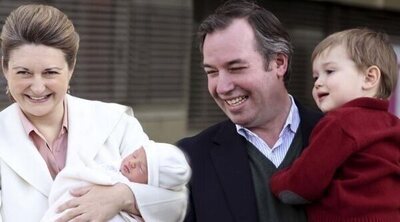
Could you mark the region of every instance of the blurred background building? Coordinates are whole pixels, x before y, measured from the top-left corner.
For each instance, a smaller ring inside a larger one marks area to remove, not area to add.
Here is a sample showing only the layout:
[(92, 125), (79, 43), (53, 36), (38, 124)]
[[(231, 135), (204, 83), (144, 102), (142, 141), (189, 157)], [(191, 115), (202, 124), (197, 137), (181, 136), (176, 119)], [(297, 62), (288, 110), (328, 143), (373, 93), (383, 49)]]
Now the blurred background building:
[[(71, 94), (85, 98), (120, 103), (132, 106), (137, 117), (150, 137), (158, 141), (173, 142), (185, 136), (191, 135), (212, 124), (226, 118), (208, 94), (206, 76), (200, 66), (202, 59), (198, 49), (195, 35), (198, 24), (219, 5), (225, 0), (46, 0), (0, 0), (0, 25), (4, 25), (4, 20), (11, 10), (24, 3), (40, 3), (54, 5), (66, 13), (74, 23), (81, 38), (77, 64), (71, 84)], [(367, 27), (388, 33), (397, 51), (400, 52), (400, 0), (333, 0), (329, 1), (319, 0), (300, 1), (282, 0), (257, 0), (259, 4), (264, 6), (275, 14), (287, 28), (293, 40), (295, 51), (289, 92), (304, 104), (316, 108), (310, 94), (313, 83), (311, 76), (310, 55), (315, 45), (330, 33), (352, 27)], [(391, 111), (400, 113), (400, 101), (400, 95), (394, 93)], [(0, 111), (10, 103), (5, 93), (0, 93)], [(0, 88), (5, 92), (5, 78), (0, 76)]]

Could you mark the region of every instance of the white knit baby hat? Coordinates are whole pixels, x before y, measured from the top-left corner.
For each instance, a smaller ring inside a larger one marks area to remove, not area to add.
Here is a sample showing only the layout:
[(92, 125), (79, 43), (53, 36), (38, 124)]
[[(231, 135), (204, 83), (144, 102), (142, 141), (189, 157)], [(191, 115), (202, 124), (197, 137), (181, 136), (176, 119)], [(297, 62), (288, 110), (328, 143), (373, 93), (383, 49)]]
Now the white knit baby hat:
[(189, 165), (183, 152), (179, 149), (173, 145), (165, 143), (159, 143), (152, 141), (143, 146), (146, 153), (147, 162), (148, 168), (148, 184), (151, 185), (173, 190), (181, 190), (188, 182), (190, 178), (191, 174), (191, 170)]

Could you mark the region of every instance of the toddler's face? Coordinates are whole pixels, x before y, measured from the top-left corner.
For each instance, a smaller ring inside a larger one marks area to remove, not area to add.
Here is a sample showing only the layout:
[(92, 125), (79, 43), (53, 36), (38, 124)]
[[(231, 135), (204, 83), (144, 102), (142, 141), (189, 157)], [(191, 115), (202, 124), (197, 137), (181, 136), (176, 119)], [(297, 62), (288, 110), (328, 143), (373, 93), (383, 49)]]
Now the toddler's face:
[(120, 168), (120, 172), (132, 182), (148, 184), (148, 177), (147, 160), (145, 151), (142, 146), (141, 148), (135, 151), (131, 154), (124, 158), (121, 164)]
[(330, 111), (354, 99), (364, 96), (363, 88), (364, 78), (365, 74), (357, 68), (356, 64), (350, 58), (345, 47), (342, 45), (335, 46), (327, 50), (323, 51), (321, 55), (317, 56), (313, 62), (313, 77), (315, 81), (312, 94), (315, 101), (319, 108), (324, 112)]

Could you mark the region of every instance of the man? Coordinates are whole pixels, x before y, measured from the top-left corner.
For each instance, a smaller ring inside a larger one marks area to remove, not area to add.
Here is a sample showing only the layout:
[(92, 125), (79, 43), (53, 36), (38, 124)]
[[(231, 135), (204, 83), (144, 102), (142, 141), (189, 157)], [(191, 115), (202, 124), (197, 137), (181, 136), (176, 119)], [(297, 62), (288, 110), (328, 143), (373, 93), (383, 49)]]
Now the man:
[(221, 221), (228, 222), (233, 221), (244, 222), (267, 221), (275, 222), (306, 221), (305, 214), (301, 208), (283, 204), (272, 195), (268, 185), (270, 176), (279, 169), (288, 166), (300, 153), (307, 144), (309, 134), (314, 125), (319, 119), (321, 114), (304, 109), (287, 93), (286, 84), (289, 77), (289, 69), (292, 52), (289, 36), (277, 18), (271, 13), (253, 3), (232, 1), (226, 3), (219, 8), (201, 24), (199, 29), (200, 47), (203, 54), (203, 65), (208, 78), (208, 91), (229, 119), (210, 127), (194, 137), (183, 139), (177, 143), (188, 155), (193, 172), (190, 184), (190, 208), (185, 220), (205, 222)]

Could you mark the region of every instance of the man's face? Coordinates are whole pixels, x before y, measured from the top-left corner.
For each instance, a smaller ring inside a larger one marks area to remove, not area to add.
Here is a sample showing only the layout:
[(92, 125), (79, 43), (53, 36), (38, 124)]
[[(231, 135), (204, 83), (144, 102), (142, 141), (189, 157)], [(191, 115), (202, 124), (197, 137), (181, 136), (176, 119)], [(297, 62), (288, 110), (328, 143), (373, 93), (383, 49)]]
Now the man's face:
[(120, 168), (120, 172), (132, 182), (147, 184), (148, 180), (148, 175), (147, 160), (145, 150), (141, 148), (135, 151), (131, 154), (124, 158), (121, 164)]
[[(272, 59), (267, 69), (263, 56), (256, 50), (256, 42), (253, 30), (246, 20), (242, 19), (236, 19), (226, 28), (222, 30), (217, 30), (212, 33), (206, 35), (203, 47), (203, 64), (208, 80), (208, 88), (209, 92), (219, 106), (230, 119), (235, 123), (248, 128), (263, 126), (273, 119), (280, 112), (282, 93), (287, 93), (283, 81), (283, 76), (286, 71), (286, 65), (282, 66), (277, 65), (277, 59)], [(287, 65), (287, 60), (285, 56), (284, 61)]]

